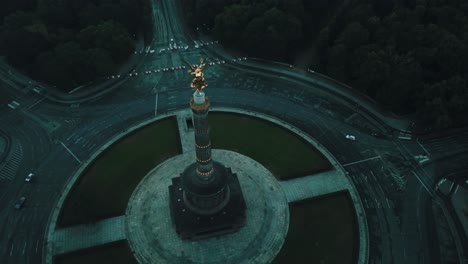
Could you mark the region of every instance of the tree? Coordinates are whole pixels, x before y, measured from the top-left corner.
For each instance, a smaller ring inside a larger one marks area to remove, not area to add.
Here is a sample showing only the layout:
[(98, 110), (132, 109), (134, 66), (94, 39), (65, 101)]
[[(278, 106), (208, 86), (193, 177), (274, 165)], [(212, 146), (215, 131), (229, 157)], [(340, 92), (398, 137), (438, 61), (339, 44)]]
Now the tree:
[(108, 51), (116, 60), (118, 62), (125, 60), (134, 49), (134, 45), (127, 31), (120, 24), (111, 20), (109, 21), (103, 21), (97, 25), (90, 26), (86, 28), (79, 32), (77, 39), (81, 46), (86, 49), (95, 48), (104, 49)]
[(419, 95), (420, 101), (420, 105), (418, 109), (419, 115), (426, 121), (431, 124), (435, 124), (437, 128), (446, 128), (450, 127), (455, 123), (466, 124), (466, 114), (468, 114), (468, 92), (466, 88), (467, 83), (465, 79), (457, 75), (446, 80), (430, 85), (426, 85), (424, 91)]
[(230, 45), (235, 46), (241, 43), (242, 39), (243, 30), (244, 30), (249, 20), (248, 13), (248, 8), (245, 6), (236, 4), (225, 8), (223, 12), (216, 17), (215, 22), (214, 31), (215, 35), (225, 43)]
[(341, 81), (346, 82), (348, 78), (347, 79), (347, 74), (346, 67), (348, 60), (347, 53), (348, 55), (348, 49), (345, 45), (340, 43), (341, 44), (337, 44), (331, 48), (328, 62), (327, 71), (329, 75)]
[(302, 39), (302, 26), (300, 22), (297, 18), (286, 15), (283, 11), (282, 11), (274, 7), (270, 9), (261, 17), (252, 19), (247, 26), (243, 38), (247, 50), (265, 57), (272, 57), (278, 59), (284, 59), (289, 47), (291, 48)]
[(363, 27), (359, 22), (353, 22), (348, 25), (345, 28), (340, 35), (337, 41), (337, 43), (343, 43), (347, 48), (351, 50), (351, 51), (356, 49), (357, 47), (368, 43), (369, 39), (369, 34), (368, 30)]

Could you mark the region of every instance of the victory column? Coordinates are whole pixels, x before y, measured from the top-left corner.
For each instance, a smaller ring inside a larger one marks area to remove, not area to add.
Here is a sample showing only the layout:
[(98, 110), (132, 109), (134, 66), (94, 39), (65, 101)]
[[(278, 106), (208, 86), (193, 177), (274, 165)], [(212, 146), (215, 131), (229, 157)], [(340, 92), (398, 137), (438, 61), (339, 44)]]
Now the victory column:
[(169, 189), (171, 216), (177, 232), (181, 238), (194, 240), (206, 238), (236, 231), (244, 225), (246, 220), (245, 214), (246, 206), (240, 185), (236, 174), (222, 164), (213, 160), (211, 153), (211, 143), (209, 135), (208, 114), (210, 104), (209, 99), (202, 90), (208, 86), (204, 78), (203, 68), (205, 65), (202, 58), (200, 63), (196, 68), (189, 64), (190, 68), (189, 73), (194, 76), (190, 86), (195, 89), (190, 101), (194, 128), (196, 162), (188, 166), (179, 177), (172, 178), (172, 184)]

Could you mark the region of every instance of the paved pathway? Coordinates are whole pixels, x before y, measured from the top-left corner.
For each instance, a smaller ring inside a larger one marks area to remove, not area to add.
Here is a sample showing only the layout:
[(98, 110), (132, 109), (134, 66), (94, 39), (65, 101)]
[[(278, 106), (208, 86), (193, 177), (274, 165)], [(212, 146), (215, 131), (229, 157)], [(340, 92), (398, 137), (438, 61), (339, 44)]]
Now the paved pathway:
[(350, 188), (347, 178), (339, 171), (334, 170), (332, 171), (328, 171), (312, 175), (280, 182), (283, 189), (286, 194), (287, 199), (289, 203), (305, 199), (345, 190)]
[(56, 255), (105, 244), (125, 239), (124, 225), (125, 221), (125, 217), (123, 216), (106, 219), (89, 225), (81, 225), (55, 230), (51, 243), (53, 244), (53, 249), (54, 255)]

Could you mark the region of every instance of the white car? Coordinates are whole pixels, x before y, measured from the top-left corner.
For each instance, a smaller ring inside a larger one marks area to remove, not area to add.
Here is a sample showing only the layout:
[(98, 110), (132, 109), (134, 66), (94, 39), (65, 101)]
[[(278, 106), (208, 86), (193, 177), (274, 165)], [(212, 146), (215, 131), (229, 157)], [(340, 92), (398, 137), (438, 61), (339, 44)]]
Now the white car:
[(349, 134), (345, 136), (347, 138), (345, 139), (354, 140), (352, 141), (356, 140), (355, 137), (356, 136), (350, 135)]
[(33, 173), (29, 173), (27, 177), (25, 178), (25, 182), (31, 182), (32, 179), (34, 175)]

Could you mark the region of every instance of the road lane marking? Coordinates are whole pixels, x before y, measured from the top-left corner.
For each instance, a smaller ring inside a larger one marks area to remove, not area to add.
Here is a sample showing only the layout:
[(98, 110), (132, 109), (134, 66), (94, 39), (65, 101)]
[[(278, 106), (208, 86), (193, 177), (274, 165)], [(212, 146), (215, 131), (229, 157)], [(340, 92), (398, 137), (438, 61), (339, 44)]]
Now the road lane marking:
[(348, 163), (341, 166), (345, 167), (348, 166), (353, 165), (364, 162), (371, 160), (382, 158), (379, 156), (381, 155), (370, 158), (354, 162)]
[(37, 240), (35, 250), (36, 254), (38, 251), (39, 240)]
[(72, 155), (73, 158), (74, 156), (75, 160), (77, 160), (80, 164), (82, 163), (80, 159), (74, 155), (68, 147), (61, 141), (60, 140), (61, 145)]
[(22, 252), (22, 256), (23, 255), (25, 254), (25, 250), (27, 245), (27, 242), (25, 242)]
[(14, 246), (13, 242), (10, 249), (10, 254), (9, 254), (11, 257), (13, 252)]
[(417, 138), (416, 141), (419, 145), (425, 152), (428, 157), (430, 156), (430, 154), (428, 150), (419, 142), (419, 138)]
[(43, 97), (43, 98), (37, 101), (28, 107), (28, 109), (30, 109), (41, 102), (45, 99), (47, 98), (45, 97)]
[(422, 180), (414, 171), (412, 172), (418, 180), (422, 185), (424, 188), (432, 198), (433, 196), (433, 194)]

